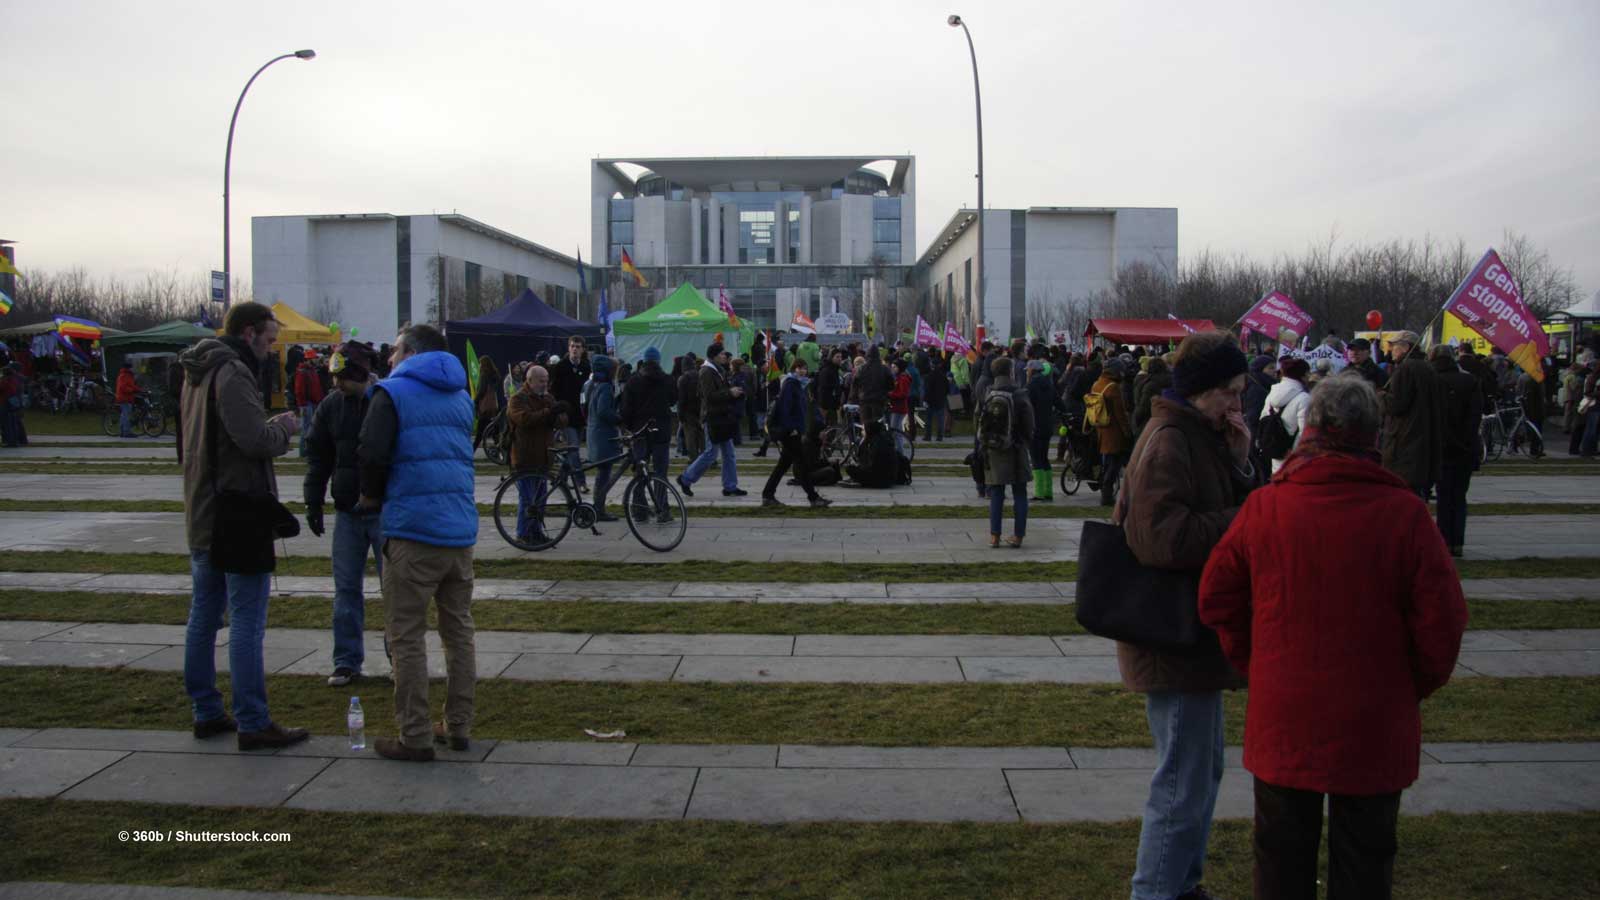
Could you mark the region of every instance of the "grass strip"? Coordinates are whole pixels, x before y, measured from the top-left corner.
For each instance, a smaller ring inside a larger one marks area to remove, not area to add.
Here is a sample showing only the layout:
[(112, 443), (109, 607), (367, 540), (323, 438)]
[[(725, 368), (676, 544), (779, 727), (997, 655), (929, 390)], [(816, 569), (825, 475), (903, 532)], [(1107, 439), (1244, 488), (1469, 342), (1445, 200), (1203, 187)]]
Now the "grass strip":
[[(1071, 560), (1029, 563), (997, 569), (993, 563), (861, 563), (686, 560), (668, 563), (622, 563), (600, 560), (544, 560), (533, 554), (519, 559), (477, 559), (474, 564), (476, 577), (501, 579), (687, 582), (862, 583), (985, 582), (1003, 580), (1007, 582), (1074, 581), (1078, 564)], [(182, 554), (103, 553), (73, 550), (41, 551), (6, 551), (3, 564), (4, 571), (136, 574), (189, 574), (189, 556)], [(1600, 557), (1521, 558), (1506, 560), (1457, 560), (1460, 578), (1600, 578)], [(278, 575), (327, 576), (332, 567), (328, 557), (300, 556), (278, 561)]]
[[(625, 728), (631, 741), (675, 743), (725, 743), (905, 746), (1038, 746), (1149, 747), (1144, 697), (1114, 685), (1054, 684), (781, 684), (534, 682), (488, 679), (477, 683), (475, 736), (513, 740), (583, 740), (583, 728)], [(14, 667), (0, 683), (0, 727), (184, 728), (191, 719), (190, 706), (178, 673), (55, 667)], [(1592, 741), (1600, 739), (1600, 678), (1458, 678), (1422, 705), (1425, 741)], [(268, 675), (273, 719), (324, 734), (342, 734), (348, 695), (357, 692), (380, 735), (388, 732), (393, 715), (390, 681), (374, 679), (352, 688), (329, 689), (323, 676)], [(1241, 743), (1246, 693), (1227, 693), (1227, 741)], [(444, 681), (435, 681), (430, 691), (435, 710), (443, 708)]]
[[(824, 823), (769, 825), (696, 821), (646, 822), (251, 809), (243, 819), (237, 809), (150, 804), (0, 799), (0, 837), (8, 848), (0, 872), (7, 880), (100, 882), (250, 891), (478, 897), (753, 897), (831, 898), (1110, 897), (1126, 894), (1139, 839), (1139, 823), (1004, 824)], [(1600, 887), (1600, 867), (1590, 845), (1600, 814), (1500, 814), (1401, 817), (1394, 880), (1395, 896), (1465, 900), (1593, 896)], [(1209, 838), (1205, 885), (1218, 896), (1248, 896), (1251, 888), (1251, 824), (1219, 820)], [(117, 834), (127, 830), (290, 833), (289, 843), (203, 845), (120, 842)], [(1325, 852), (1318, 875), (1326, 883)]]
[[(622, 634), (813, 634), (866, 635), (904, 634), (1069, 635), (1084, 634), (1071, 605), (1052, 604), (980, 605), (967, 603), (926, 605), (790, 604), (479, 600), (473, 610), (476, 625), (480, 630)], [(188, 620), (189, 596), (111, 592), (54, 592), (0, 589), (0, 620), (19, 620), (182, 625)], [(1600, 628), (1600, 600), (1548, 601), (1469, 601), (1469, 628), (1477, 630)], [(270, 607), (270, 627), (329, 628), (332, 605), (327, 598), (273, 597)], [(366, 602), (366, 628), (379, 631), (387, 624), (383, 601), (372, 598)]]
[[(832, 506), (818, 510), (799, 504), (790, 504), (780, 512), (756, 507), (713, 506), (692, 508), (692, 516), (710, 518), (740, 518), (857, 519), (902, 521), (984, 518), (988, 509), (980, 505), (943, 505), (847, 506), (836, 503)], [(0, 512), (113, 512), (174, 513), (183, 512), (183, 502), (172, 500), (73, 500), (0, 499)], [(1600, 515), (1600, 504), (1522, 503), (1469, 503), (1469, 516), (1571, 515)], [(1104, 518), (1110, 516), (1110, 506), (1056, 506), (1045, 503), (1030, 503), (1029, 519), (1071, 519)], [(284, 505), (297, 514), (305, 512), (303, 502), (289, 499)], [(849, 499), (850, 489), (829, 489), (835, 501)], [(480, 515), (487, 517), (493, 514), (492, 504), (479, 503), (477, 507)], [(622, 515), (622, 506), (613, 504), (607, 507), (618, 515)]]

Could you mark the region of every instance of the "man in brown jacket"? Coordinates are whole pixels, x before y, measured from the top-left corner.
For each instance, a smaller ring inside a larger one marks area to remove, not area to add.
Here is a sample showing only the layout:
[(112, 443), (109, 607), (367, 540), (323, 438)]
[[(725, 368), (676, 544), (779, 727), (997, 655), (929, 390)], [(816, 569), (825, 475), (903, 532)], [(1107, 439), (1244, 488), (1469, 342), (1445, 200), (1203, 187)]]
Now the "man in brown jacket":
[[(184, 682), (192, 702), (195, 738), (207, 738), (236, 731), (240, 750), (287, 746), (307, 739), (305, 729), (279, 727), (269, 716), (263, 658), (272, 562), (271, 540), (264, 546), (260, 565), (241, 566), (213, 559), (213, 539), (222, 492), (277, 496), (272, 459), (287, 452), (290, 438), (299, 431), (299, 420), (293, 412), (266, 419), (257, 376), (280, 327), (268, 306), (246, 301), (229, 309), (222, 338), (203, 340), (179, 356), (185, 373), (181, 414), (186, 528), (191, 557), (193, 596), (187, 625)], [(229, 620), (228, 652), (235, 717), (227, 716), (216, 684), (215, 643), (226, 610)]]
[(1400, 476), (1426, 501), (1433, 486), (1438, 482), (1442, 456), (1443, 402), (1437, 376), (1418, 349), (1419, 338), (1414, 332), (1404, 331), (1390, 342), (1391, 364), (1388, 383), (1380, 395), (1383, 418), (1381, 441), (1382, 460), (1385, 468)]
[(1132, 423), (1121, 385), (1126, 375), (1126, 367), (1121, 360), (1113, 359), (1106, 363), (1101, 375), (1091, 388), (1090, 393), (1101, 396), (1105, 407), (1110, 416), (1110, 424), (1097, 427), (1102, 465), (1100, 488), (1102, 505), (1110, 506), (1115, 500), (1117, 483), (1132, 443)]
[(507, 416), (512, 430), (510, 461), (512, 470), (527, 474), (518, 481), (519, 500), (517, 529), (519, 540), (537, 544), (546, 542), (548, 538), (543, 528), (544, 508), (549, 495), (548, 471), (550, 452), (556, 428), (564, 428), (571, 412), (567, 403), (555, 399), (549, 390), (550, 376), (543, 366), (532, 366), (527, 369), (523, 386), (509, 399)]

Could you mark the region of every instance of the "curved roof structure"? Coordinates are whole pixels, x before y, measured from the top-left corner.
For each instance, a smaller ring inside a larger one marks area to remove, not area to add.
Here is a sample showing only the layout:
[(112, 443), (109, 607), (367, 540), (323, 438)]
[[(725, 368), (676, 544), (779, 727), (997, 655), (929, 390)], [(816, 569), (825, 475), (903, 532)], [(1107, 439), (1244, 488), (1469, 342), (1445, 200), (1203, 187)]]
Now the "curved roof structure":
[(887, 178), (891, 193), (903, 192), (913, 156), (853, 156), (848, 157), (723, 157), (689, 158), (624, 157), (596, 160), (595, 164), (621, 183), (632, 185), (639, 180), (627, 174), (618, 164), (630, 164), (642, 167), (652, 174), (698, 192), (708, 192), (727, 184), (749, 182), (759, 185), (756, 190), (778, 190), (790, 187), (805, 190), (821, 190), (876, 162), (894, 162), (893, 173)]

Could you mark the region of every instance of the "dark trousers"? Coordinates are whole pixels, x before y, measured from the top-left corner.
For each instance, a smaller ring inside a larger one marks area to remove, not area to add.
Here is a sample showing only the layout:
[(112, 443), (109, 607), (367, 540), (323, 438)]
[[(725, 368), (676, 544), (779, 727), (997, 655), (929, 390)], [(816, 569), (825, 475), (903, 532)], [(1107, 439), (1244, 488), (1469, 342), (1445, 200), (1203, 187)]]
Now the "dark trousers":
[(1102, 454), (1102, 469), (1100, 479), (1100, 488), (1102, 504), (1108, 506), (1113, 505), (1116, 497), (1117, 482), (1120, 476), (1124, 462), (1124, 454)]
[(763, 498), (774, 498), (783, 478), (792, 466), (800, 483), (808, 498), (814, 499), (818, 496), (811, 479), (811, 474), (801, 462), (801, 441), (799, 433), (794, 431), (779, 431), (777, 440), (780, 448), (779, 459), (768, 478), (762, 493)]
[[(1254, 846), (1254, 897), (1277, 900), (1317, 900), (1318, 849), (1321, 842), (1323, 794), (1272, 785), (1256, 777), (1254, 784), (1255, 807)], [(1384, 900), (1391, 897), (1400, 793), (1369, 796), (1329, 795), (1329, 863), (1327, 900)]]
[(1463, 546), (1467, 515), (1467, 497), (1472, 471), (1471, 463), (1467, 461), (1447, 461), (1442, 462), (1440, 478), (1437, 488), (1437, 524), (1448, 547), (1455, 548)]

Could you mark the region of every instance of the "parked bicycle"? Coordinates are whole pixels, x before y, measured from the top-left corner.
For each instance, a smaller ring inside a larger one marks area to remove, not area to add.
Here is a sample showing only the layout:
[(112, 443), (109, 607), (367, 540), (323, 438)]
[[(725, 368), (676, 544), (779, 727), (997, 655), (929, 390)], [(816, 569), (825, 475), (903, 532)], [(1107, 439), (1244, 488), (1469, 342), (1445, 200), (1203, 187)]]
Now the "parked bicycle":
[[(129, 428), (136, 433), (140, 432), (151, 437), (159, 437), (167, 431), (167, 415), (162, 404), (146, 392), (139, 392), (133, 401), (129, 419)], [(121, 436), (121, 413), (120, 404), (112, 404), (102, 415), (102, 427), (105, 434), (112, 437)]]
[(504, 465), (508, 461), (510, 429), (507, 428), (506, 412), (503, 410), (497, 413), (485, 430), (482, 446), (486, 459), (498, 465)]
[(1520, 454), (1526, 449), (1530, 457), (1539, 459), (1543, 454), (1543, 440), (1541, 432), (1527, 416), (1519, 401), (1500, 402), (1494, 412), (1483, 415), (1480, 433), (1482, 446), (1480, 462), (1497, 461), (1507, 450), (1513, 454)]
[[(825, 462), (839, 466), (841, 470), (846, 466), (859, 464), (861, 448), (865, 441), (865, 424), (861, 421), (859, 404), (845, 404), (840, 412), (843, 418), (840, 424), (826, 428), (821, 434), (822, 457)], [(893, 430), (897, 451), (909, 461), (914, 461), (915, 444), (903, 430)]]
[(597, 526), (602, 511), (580, 496), (574, 485), (574, 472), (586, 472), (606, 464), (620, 464), (614, 471), (613, 486), (631, 470), (633, 476), (621, 494), (624, 518), (631, 533), (646, 547), (657, 552), (670, 552), (680, 544), (687, 530), (687, 509), (676, 487), (667, 479), (649, 474), (644, 460), (635, 458), (634, 444), (644, 440), (651, 427), (621, 434), (622, 452), (613, 457), (594, 461), (574, 469), (558, 461), (552, 461), (550, 472), (534, 474), (526, 470), (513, 470), (497, 485), (492, 514), (501, 536), (515, 548), (537, 552), (557, 546), (574, 525), (600, 535)]

